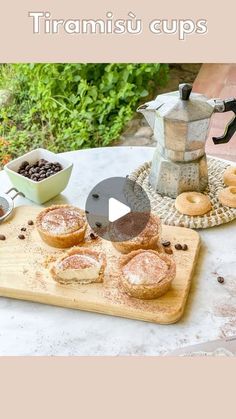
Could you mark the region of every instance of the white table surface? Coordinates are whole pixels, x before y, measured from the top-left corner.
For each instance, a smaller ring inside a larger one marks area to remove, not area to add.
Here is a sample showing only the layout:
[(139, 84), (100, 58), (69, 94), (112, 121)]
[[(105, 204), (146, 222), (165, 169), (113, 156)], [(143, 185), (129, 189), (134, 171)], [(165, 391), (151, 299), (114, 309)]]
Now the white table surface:
[[(184, 346), (229, 336), (236, 335), (236, 221), (222, 226), (200, 231), (201, 239), (201, 250), (185, 312), (182, 318), (177, 324), (165, 326), (98, 314), (49, 306), (35, 303), (0, 298), (0, 355), (162, 355)], [(93, 149), (64, 153), (65, 157), (75, 164), (70, 182), (66, 190), (58, 197), (46, 204), (69, 202), (84, 207), (86, 197), (95, 184), (105, 178), (113, 176), (124, 176), (132, 171), (143, 162), (151, 159), (154, 149), (149, 147), (114, 147), (110, 148)], [(7, 191), (11, 184), (3, 170), (0, 174), (0, 193)], [(17, 205), (33, 204), (25, 199), (17, 198)], [(216, 279), (219, 274), (225, 277), (225, 284), (219, 284)]]

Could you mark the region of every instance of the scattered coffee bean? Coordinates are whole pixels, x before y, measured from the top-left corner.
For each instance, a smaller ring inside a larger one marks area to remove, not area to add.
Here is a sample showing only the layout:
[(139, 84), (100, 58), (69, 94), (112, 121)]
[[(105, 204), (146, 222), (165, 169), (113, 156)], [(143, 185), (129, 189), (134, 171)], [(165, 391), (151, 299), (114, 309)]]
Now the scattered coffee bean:
[(169, 254), (173, 254), (173, 250), (171, 248), (167, 247), (165, 249), (165, 253)]
[(178, 242), (175, 246), (175, 249), (178, 250), (182, 250), (183, 248), (181, 244), (179, 243)]
[(25, 232), (26, 230), (25, 226), (24, 228), (23, 226), (21, 229), (22, 232)]
[(49, 162), (44, 159), (41, 159), (32, 164), (30, 164), (26, 161), (21, 164), (18, 170), (18, 173), (25, 177), (26, 177), (36, 182), (39, 182), (57, 173), (63, 169), (63, 168), (59, 162), (52, 162), (54, 163)]
[(29, 220), (28, 223), (28, 225), (32, 226), (33, 224), (34, 226), (34, 222), (31, 220)]
[(218, 275), (217, 280), (220, 284), (223, 284), (225, 280), (224, 281), (224, 277), (220, 276), (219, 277)]
[(89, 214), (89, 211), (87, 210), (84, 211), (86, 212), (84, 213)]
[(92, 194), (92, 197), (96, 199), (100, 198), (98, 197), (100, 196), (96, 193)]
[(183, 252), (184, 251), (187, 251), (188, 249), (187, 243), (186, 245), (185, 243), (182, 247)]
[(93, 240), (97, 239), (98, 236), (92, 232), (90, 234), (90, 238)]
[(171, 244), (171, 242), (169, 241), (163, 241), (162, 244), (164, 247), (169, 247)]
[(99, 228), (103, 225), (99, 222), (96, 222), (95, 225)]
[(0, 234), (0, 240), (2, 241), (6, 240), (6, 236), (2, 234)]
[(21, 234), (17, 237), (21, 240), (24, 240), (25, 239), (25, 235)]

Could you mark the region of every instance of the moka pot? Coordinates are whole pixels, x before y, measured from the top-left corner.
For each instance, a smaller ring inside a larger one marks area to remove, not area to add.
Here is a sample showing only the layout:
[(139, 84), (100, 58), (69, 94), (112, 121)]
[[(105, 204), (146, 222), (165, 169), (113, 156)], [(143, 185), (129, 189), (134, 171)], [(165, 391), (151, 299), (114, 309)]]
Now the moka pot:
[[(205, 190), (208, 184), (208, 176), (207, 161), (205, 151), (205, 145), (208, 134), (211, 116), (215, 112), (225, 112), (232, 111), (236, 114), (236, 98), (231, 98), (226, 100), (216, 99), (209, 100), (203, 94), (193, 93), (191, 84), (179, 84), (179, 91), (158, 95), (156, 99), (140, 106), (137, 111), (142, 113), (153, 130), (157, 142), (157, 146), (153, 158), (149, 180), (151, 185), (159, 194), (175, 198), (181, 193), (187, 191), (197, 191), (201, 192)], [(236, 116), (234, 117), (227, 126), (222, 137), (217, 138), (213, 138), (213, 143), (218, 144), (227, 143), (236, 131)]]

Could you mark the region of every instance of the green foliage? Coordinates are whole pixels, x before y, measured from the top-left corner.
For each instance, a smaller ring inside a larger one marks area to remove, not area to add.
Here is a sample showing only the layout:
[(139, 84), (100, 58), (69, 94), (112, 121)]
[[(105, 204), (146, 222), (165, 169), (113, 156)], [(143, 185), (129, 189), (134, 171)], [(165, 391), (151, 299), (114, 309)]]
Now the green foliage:
[(139, 102), (144, 97), (143, 101), (167, 80), (168, 66), (163, 64), (14, 64), (0, 66), (0, 87), (11, 89), (14, 94), (13, 102), (8, 106), (0, 110), (0, 135), (3, 139), (0, 150), (0, 161), (7, 155), (14, 157), (39, 146), (58, 152), (83, 148), (105, 146), (116, 140), (127, 122), (131, 119)]

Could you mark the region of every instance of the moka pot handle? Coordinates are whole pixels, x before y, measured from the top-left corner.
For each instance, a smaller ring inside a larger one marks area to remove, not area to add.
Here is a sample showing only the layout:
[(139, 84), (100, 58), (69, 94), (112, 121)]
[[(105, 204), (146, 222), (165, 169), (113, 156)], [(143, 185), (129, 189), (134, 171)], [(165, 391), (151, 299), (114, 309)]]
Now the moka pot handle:
[(226, 112), (230, 111), (234, 112), (234, 116), (232, 120), (228, 123), (225, 129), (225, 131), (223, 135), (219, 137), (212, 137), (214, 144), (219, 144), (228, 143), (236, 131), (236, 98), (231, 98), (222, 101), (218, 101), (220, 102), (220, 106), (216, 106), (215, 108), (215, 112)]

